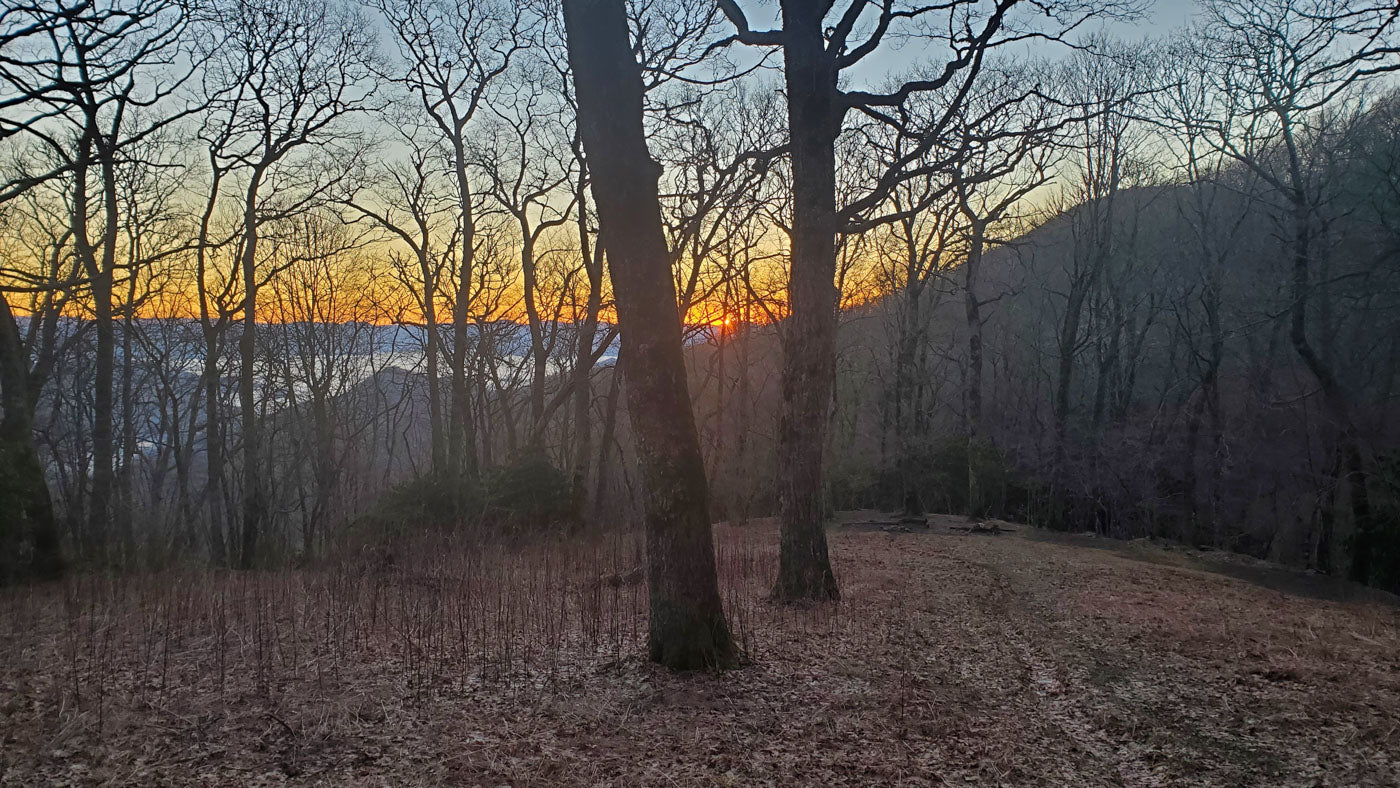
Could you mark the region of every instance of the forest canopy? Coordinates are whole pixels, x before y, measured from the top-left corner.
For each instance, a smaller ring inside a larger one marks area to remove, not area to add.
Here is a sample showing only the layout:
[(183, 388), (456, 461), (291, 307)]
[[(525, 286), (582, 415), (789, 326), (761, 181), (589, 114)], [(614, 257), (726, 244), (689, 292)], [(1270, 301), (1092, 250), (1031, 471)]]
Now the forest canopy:
[[(865, 508), (992, 517), (1116, 537), (1153, 537), (1245, 553), (1389, 588), (1400, 585), (1400, 437), (1394, 412), (1400, 373), (1400, 57), (1394, 4), (1340, 0), (1229, 0), (1201, 4), (1186, 26), (1140, 38), (1153, 6), (1117, 0), (852, 2), (814, 11), (798, 3), (631, 1), (624, 8), (663, 243), (646, 247), (668, 267), (709, 515), (732, 522), (778, 515), (785, 529), (779, 595), (835, 597), (821, 526), (833, 510)], [(609, 209), (580, 119), (588, 112), (559, 3), (486, 0), (68, 0), (4, 5), (0, 30), (0, 581), (55, 574), (64, 566), (153, 568), (190, 560), (244, 568), (304, 562), (444, 531), (538, 533), (642, 523), (655, 485), (617, 356), (630, 340), (613, 261), (626, 261), (633, 227), (600, 230)]]

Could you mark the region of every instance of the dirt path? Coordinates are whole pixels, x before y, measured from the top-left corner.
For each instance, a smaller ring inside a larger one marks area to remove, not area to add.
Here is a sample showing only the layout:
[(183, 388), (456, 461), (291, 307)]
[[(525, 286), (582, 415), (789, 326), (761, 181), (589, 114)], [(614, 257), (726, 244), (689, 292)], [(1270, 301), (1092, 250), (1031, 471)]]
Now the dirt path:
[[(511, 656), (521, 667), (490, 681), (492, 662), (473, 654), (468, 625), (454, 647), (450, 616), (458, 594), (445, 571), (413, 585), (373, 580), (327, 595), (327, 601), (353, 597), (356, 617), (336, 624), (339, 607), (320, 601), (322, 578), (287, 572), (267, 579), (251, 617), (200, 614), (203, 593), (212, 599), (254, 581), (206, 579), (209, 591), (185, 592), (191, 600), (177, 639), (162, 636), (156, 612), (105, 618), (113, 654), (104, 657), (100, 715), (83, 657), (68, 667), (65, 649), (83, 641), (84, 617), (57, 590), (0, 598), (0, 784), (381, 784), (574, 785), (1400, 785), (1400, 606), (1382, 597), (1342, 600), (1297, 595), (1215, 572), (1195, 558), (1141, 545), (1132, 550), (1091, 548), (1022, 530), (1002, 536), (964, 535), (937, 526), (930, 533), (834, 532), (832, 547), (845, 596), (840, 606), (803, 610), (772, 606), (762, 599), (777, 535), (767, 526), (720, 528), (722, 573), (735, 627), (744, 633), (753, 662), (725, 676), (673, 676), (638, 661), (643, 589), (611, 589), (615, 606), (576, 620), (604, 628), (589, 650), (568, 643), (588, 585), (568, 585), (576, 600), (561, 608), (500, 607), (491, 625), (502, 639), (550, 632), (557, 641), (522, 639)], [(109, 610), (171, 610), (158, 589), (110, 594)], [(545, 594), (523, 580), (497, 594)], [(275, 623), (276, 637), (259, 647), (263, 616)], [(284, 605), (305, 607), (301, 617), (279, 618)], [(216, 691), (212, 672), (228, 673)]]

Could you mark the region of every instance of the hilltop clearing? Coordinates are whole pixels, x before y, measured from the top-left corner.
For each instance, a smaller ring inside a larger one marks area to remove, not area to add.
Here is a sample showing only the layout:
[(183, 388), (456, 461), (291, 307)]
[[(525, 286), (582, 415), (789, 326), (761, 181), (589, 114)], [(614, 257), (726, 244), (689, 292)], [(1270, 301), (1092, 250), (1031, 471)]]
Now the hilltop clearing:
[(732, 624), (752, 663), (727, 675), (674, 675), (641, 661), (646, 595), (631, 570), (636, 544), (610, 539), (408, 561), (378, 572), (362, 567), (238, 574), (201, 571), (7, 591), (0, 602), (0, 784), (623, 784), (1400, 785), (1400, 609), (1393, 597), (1241, 558), (1017, 529), (997, 536), (953, 530), (962, 521), (936, 517), (928, 532), (838, 526), (831, 538), (844, 598), (839, 607), (789, 608), (765, 602), (777, 535), (770, 523), (718, 527), (721, 582)]

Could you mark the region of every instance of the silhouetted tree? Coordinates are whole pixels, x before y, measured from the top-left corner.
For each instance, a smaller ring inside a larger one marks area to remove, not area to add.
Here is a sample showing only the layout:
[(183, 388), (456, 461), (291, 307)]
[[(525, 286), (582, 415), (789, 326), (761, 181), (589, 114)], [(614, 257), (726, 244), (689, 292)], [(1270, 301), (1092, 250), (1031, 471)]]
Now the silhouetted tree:
[(601, 231), (606, 245), (622, 334), (621, 364), (643, 482), (650, 598), (650, 657), (673, 669), (719, 668), (734, 664), (736, 657), (718, 591), (704, 468), (686, 381), (679, 319), (658, 201), (659, 165), (650, 157), (643, 128), (643, 85), (627, 32), (625, 5), (621, 0), (566, 0), (563, 8), (577, 100), (580, 133), (588, 159)]

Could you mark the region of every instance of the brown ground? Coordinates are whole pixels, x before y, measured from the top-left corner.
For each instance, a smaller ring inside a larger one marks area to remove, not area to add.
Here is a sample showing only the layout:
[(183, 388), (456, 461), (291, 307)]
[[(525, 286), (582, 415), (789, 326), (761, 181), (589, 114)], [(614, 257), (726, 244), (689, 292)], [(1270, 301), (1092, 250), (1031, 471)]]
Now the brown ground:
[(1047, 535), (1026, 529), (997, 536), (952, 532), (949, 518), (928, 532), (834, 531), (832, 547), (845, 595), (840, 606), (795, 611), (762, 600), (777, 537), (771, 526), (720, 527), (720, 564), (731, 617), (753, 663), (726, 675), (670, 675), (640, 661), (645, 590), (629, 582), (636, 546), (614, 540), (468, 557), (437, 549), (409, 568), (234, 574), (195, 572), (7, 593), (0, 606), (0, 784), (649, 785), (1400, 785), (1400, 608), (1392, 598), (1250, 562), (1146, 545)]

